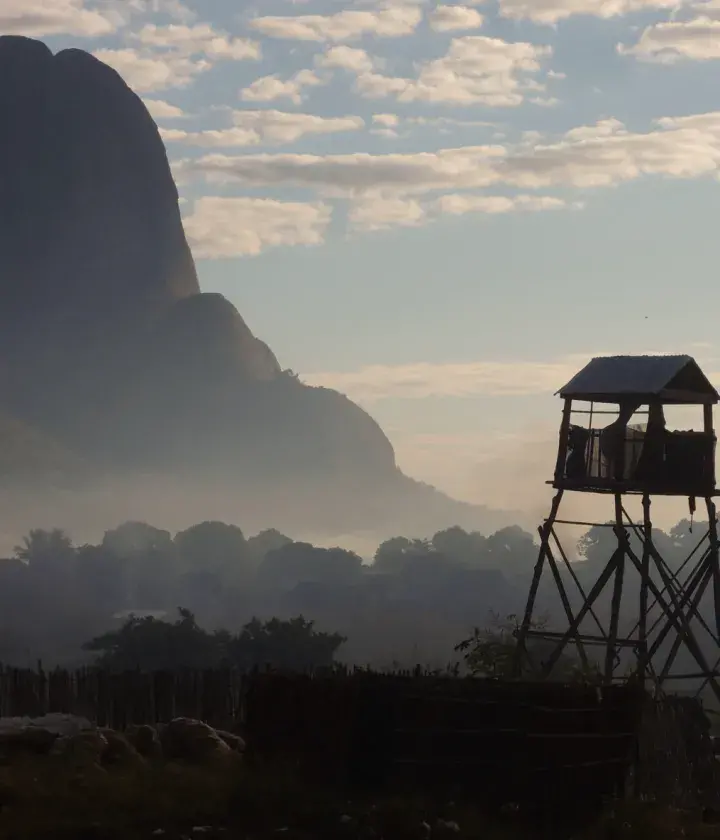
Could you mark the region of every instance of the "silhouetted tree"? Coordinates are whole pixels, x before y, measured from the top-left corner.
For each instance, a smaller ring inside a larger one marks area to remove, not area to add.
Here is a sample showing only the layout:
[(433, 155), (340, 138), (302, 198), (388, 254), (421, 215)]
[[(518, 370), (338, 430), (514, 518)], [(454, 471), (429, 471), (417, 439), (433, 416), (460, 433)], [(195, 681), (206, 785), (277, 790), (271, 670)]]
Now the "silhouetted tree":
[(57, 568), (71, 560), (74, 556), (74, 547), (71, 539), (62, 529), (56, 528), (48, 530), (38, 528), (30, 531), (23, 539), (21, 544), (15, 547), (14, 552), (15, 557), (31, 566), (47, 568)]
[(292, 543), (292, 539), (286, 536), (276, 529), (266, 529), (247, 540), (248, 557), (252, 565), (257, 568), (262, 562), (270, 551), (278, 550)]
[(313, 582), (346, 585), (358, 579), (362, 571), (362, 558), (354, 552), (339, 548), (326, 548), (316, 547), (308, 543), (293, 542), (267, 553), (258, 571), (258, 576), (261, 583), (285, 591), (292, 589), (299, 584)]
[(215, 521), (205, 521), (178, 533), (174, 538), (181, 565), (185, 571), (211, 571), (221, 575), (225, 574), (236, 577), (248, 569), (248, 552), (247, 543), (241, 529), (237, 526)]
[(312, 621), (305, 620), (302, 616), (285, 621), (275, 618), (265, 622), (252, 618), (238, 635), (222, 630), (211, 634), (200, 627), (191, 611), (181, 608), (178, 619), (173, 623), (150, 617), (130, 617), (120, 628), (93, 638), (84, 645), (84, 649), (98, 655), (96, 665), (113, 670), (156, 670), (181, 668), (213, 668), (225, 663), (244, 669), (267, 665), (284, 670), (302, 671), (315, 667), (331, 665), (335, 654), (345, 638), (338, 634), (317, 632)]
[(276, 618), (263, 622), (255, 618), (245, 625), (239, 635), (228, 642), (229, 659), (241, 669), (250, 669), (256, 666), (269, 665), (277, 669), (302, 671), (317, 667), (330, 666), (339, 647), (345, 642), (346, 638), (336, 633), (317, 632), (314, 628), (314, 623), (300, 616), (284, 622)]
[[(540, 676), (540, 669), (544, 659), (548, 657), (554, 645), (548, 642), (528, 639), (526, 643), (526, 649), (529, 655), (522, 658), (520, 675), (516, 674), (517, 634), (520, 628), (520, 622), (517, 615), (513, 614), (503, 617), (491, 612), (490, 626), (485, 628), (474, 628), (472, 635), (455, 646), (455, 650), (462, 653), (466, 667), (473, 676), (500, 679), (511, 679), (517, 676), (528, 679)], [(594, 669), (585, 674), (581, 671), (579, 663), (563, 653), (553, 670), (552, 676), (556, 679), (582, 679), (595, 680), (597, 673)], [(534, 621), (531, 626), (533, 630), (543, 630), (547, 624), (547, 618), (543, 617)]]
[(472, 568), (481, 568), (486, 566), (488, 556), (487, 537), (477, 532), (467, 532), (458, 526), (454, 526), (438, 532), (432, 537), (432, 544), (436, 551), (444, 555), (449, 559)]
[(377, 571), (388, 573), (396, 573), (402, 570), (411, 558), (428, 555), (435, 552), (435, 548), (428, 539), (411, 539), (404, 537), (393, 537), (381, 543), (375, 554), (373, 568)]
[(485, 543), (488, 554), (488, 562), (491, 567), (501, 570), (506, 576), (513, 576), (531, 573), (538, 557), (538, 547), (532, 535), (520, 527), (515, 525), (503, 528), (492, 534)]
[(137, 668), (144, 670), (176, 669), (181, 667), (198, 668), (209, 668), (217, 666), (222, 659), (223, 651), (216, 638), (199, 627), (192, 612), (181, 607), (178, 620), (172, 623), (149, 617), (139, 618), (132, 616), (117, 630), (107, 632), (88, 641), (83, 647), (87, 651), (98, 654), (97, 662), (99, 666), (113, 670), (129, 670)]
[(139, 521), (128, 521), (113, 529), (105, 532), (102, 543), (103, 547), (121, 558), (129, 558), (152, 551), (173, 554), (173, 541), (170, 532)]

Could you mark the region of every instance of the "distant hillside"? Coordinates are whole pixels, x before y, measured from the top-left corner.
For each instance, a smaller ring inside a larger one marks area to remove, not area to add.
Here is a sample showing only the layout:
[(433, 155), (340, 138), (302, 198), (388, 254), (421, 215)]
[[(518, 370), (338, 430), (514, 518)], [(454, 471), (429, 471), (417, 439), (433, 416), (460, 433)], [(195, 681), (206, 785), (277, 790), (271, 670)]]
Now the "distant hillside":
[(234, 306), (220, 295), (201, 292), (179, 212), (178, 196), (159, 131), (143, 103), (114, 70), (79, 49), (53, 53), (39, 40), (0, 36), (0, 290), (4, 303), (0, 311), (0, 409), (8, 416), (5, 443), (8, 473), (39, 479), (101, 475), (106, 484), (114, 475), (127, 489), (135, 473), (139, 496), (149, 473), (173, 478), (183, 499), (221, 497), (237, 511), (250, 509), (276, 526), (289, 519), (324, 529), (390, 528), (395, 523), (416, 523), (432, 529), (456, 523), (479, 526), (502, 515), (456, 502), (404, 476), (397, 467), (392, 445), (374, 419), (343, 395), (329, 389), (308, 387), (284, 372), (271, 349), (254, 334)]

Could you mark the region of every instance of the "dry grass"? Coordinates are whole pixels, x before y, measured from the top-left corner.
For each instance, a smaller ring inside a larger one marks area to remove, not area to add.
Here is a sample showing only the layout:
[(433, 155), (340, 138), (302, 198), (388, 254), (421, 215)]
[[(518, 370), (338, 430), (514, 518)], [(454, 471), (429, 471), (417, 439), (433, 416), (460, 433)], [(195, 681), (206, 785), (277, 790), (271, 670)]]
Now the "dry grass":
[[(46, 757), (19, 761), (0, 769), (0, 837), (4, 840), (175, 840), (180, 837), (273, 840), (424, 840), (427, 830), (422, 823), (435, 826), (438, 818), (458, 823), (460, 834), (443, 827), (433, 829), (432, 840), (450, 840), (460, 837), (470, 840), (515, 840), (537, 836), (535, 832), (512, 821), (491, 824), (472, 807), (439, 805), (420, 798), (353, 799), (322, 786), (305, 784), (290, 770), (247, 768), (240, 764), (203, 767), (175, 764), (116, 767), (106, 770), (94, 766), (79, 768)], [(703, 840), (720, 837), (720, 825), (703, 825), (696, 817), (646, 803), (615, 805), (580, 840)], [(214, 830), (194, 831), (196, 827)]]

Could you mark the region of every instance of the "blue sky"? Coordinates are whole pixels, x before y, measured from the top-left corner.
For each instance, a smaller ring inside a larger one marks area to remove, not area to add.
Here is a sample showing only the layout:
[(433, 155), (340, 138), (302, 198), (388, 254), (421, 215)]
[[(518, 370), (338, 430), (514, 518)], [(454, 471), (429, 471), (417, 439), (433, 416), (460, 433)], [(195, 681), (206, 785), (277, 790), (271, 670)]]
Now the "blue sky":
[(542, 504), (560, 406), (551, 394), (595, 353), (690, 352), (720, 382), (720, 354), (714, 346), (720, 257), (718, 164), (720, 160), (720, 0), (674, 3), (663, 0), (501, 0), (447, 4), (420, 0), (203, 0), (0, 0), (0, 32), (38, 36), (54, 48), (82, 46), (115, 67), (148, 104), (163, 133), (180, 189), (184, 218), (204, 290), (221, 292), (234, 302), (250, 326), (303, 380), (337, 387), (369, 409), (390, 435), (404, 470), (468, 500), (527, 506)]

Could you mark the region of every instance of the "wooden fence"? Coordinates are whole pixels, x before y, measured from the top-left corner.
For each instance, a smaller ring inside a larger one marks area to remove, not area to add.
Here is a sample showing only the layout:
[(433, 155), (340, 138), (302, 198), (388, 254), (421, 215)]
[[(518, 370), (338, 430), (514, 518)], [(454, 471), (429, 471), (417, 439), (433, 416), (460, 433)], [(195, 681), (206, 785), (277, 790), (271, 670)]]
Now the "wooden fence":
[(247, 685), (247, 723), (251, 746), (259, 755), (297, 757), (308, 773), (369, 788), (429, 789), (457, 796), (470, 795), (491, 805), (514, 803), (555, 812), (575, 808), (585, 810), (622, 791), (637, 752), (637, 738), (644, 697), (637, 689), (621, 686), (602, 689), (546, 683), (503, 683), (475, 679), (389, 676), (360, 674), (345, 679), (258, 675)]
[(149, 673), (137, 671), (114, 673), (92, 668), (70, 671), (57, 669), (50, 671), (6, 668), (0, 667), (0, 716), (38, 716), (50, 712), (63, 712), (84, 716), (100, 725), (122, 730), (129, 724), (166, 722), (180, 716), (203, 720), (215, 726), (226, 726), (243, 716), (242, 706), (248, 677), (232, 669), (159, 671)]
[(244, 675), (232, 670), (109, 673), (95, 669), (51, 672), (0, 669), (0, 715), (37, 715), (52, 711), (82, 714), (102, 725), (120, 729), (131, 723), (154, 723), (180, 716), (194, 717), (225, 728), (241, 721), (248, 741), (249, 759), (289, 760), (317, 779), (372, 790), (427, 789), (458, 797), (469, 795), (492, 806), (514, 803), (559, 814), (573, 808), (587, 811), (622, 790), (635, 756), (644, 695), (635, 689), (623, 685), (602, 689), (546, 683), (511, 683), (426, 675), (381, 675), (362, 671), (309, 676), (262, 673)]

